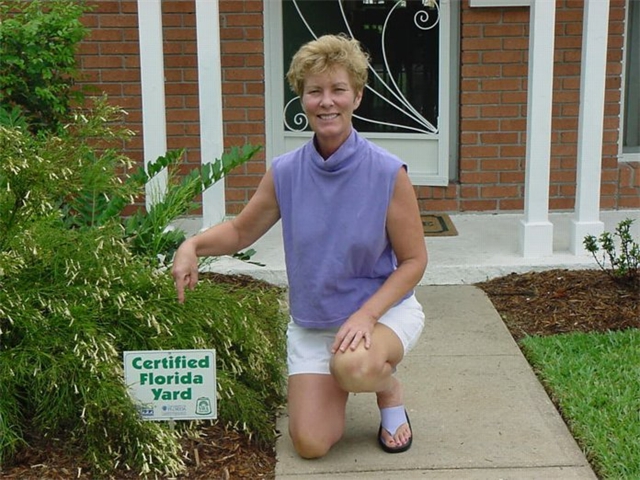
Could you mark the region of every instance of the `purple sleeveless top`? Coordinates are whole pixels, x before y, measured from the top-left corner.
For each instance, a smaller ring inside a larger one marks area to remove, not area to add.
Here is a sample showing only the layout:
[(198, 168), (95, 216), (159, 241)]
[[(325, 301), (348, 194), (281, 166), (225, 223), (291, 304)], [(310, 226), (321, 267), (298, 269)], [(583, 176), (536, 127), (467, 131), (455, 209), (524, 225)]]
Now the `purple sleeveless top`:
[(324, 160), (315, 147), (313, 139), (301, 147), (274, 159), (272, 169), (276, 194), (281, 216), (291, 316), (298, 325), (309, 328), (329, 328), (339, 326), (375, 293), (397, 267), (397, 261), (386, 232), (386, 216), (399, 169), (407, 166), (396, 157), (362, 137), (354, 129), (348, 139), (332, 156)]

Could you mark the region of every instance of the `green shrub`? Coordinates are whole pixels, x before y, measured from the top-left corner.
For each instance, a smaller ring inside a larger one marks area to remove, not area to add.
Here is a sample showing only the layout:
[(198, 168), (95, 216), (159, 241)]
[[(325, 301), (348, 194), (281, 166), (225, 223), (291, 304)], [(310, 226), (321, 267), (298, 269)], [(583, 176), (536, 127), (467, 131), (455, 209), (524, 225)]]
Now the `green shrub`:
[[(164, 264), (170, 263), (176, 250), (185, 238), (185, 231), (171, 228), (171, 222), (197, 207), (194, 199), (238, 166), (248, 161), (261, 148), (246, 144), (243, 148), (233, 147), (222, 155), (220, 159), (197, 168), (180, 177), (178, 173), (184, 151), (170, 151), (145, 168), (141, 168), (130, 179), (140, 190), (154, 176), (165, 168), (168, 173), (168, 185), (164, 196), (156, 201), (149, 211), (140, 208), (132, 215), (128, 217), (125, 223), (125, 233), (132, 243), (131, 247), (134, 253), (153, 259), (158, 259)], [(118, 211), (117, 201), (111, 210)], [(109, 209), (104, 211), (108, 215)]]
[[(280, 307), (281, 291), (274, 287), (239, 288), (202, 281), (184, 305), (177, 302), (172, 278), (158, 266), (157, 256), (169, 263), (175, 248), (184, 238), (184, 232), (167, 229), (171, 222), (194, 207), (194, 198), (256, 153), (257, 147), (236, 148), (184, 176), (178, 176), (183, 152), (170, 152), (145, 168), (132, 171), (133, 163), (120, 149), (133, 132), (115, 127), (123, 111), (98, 98), (91, 108), (73, 109), (76, 47), (88, 30), (78, 21), (85, 9), (84, 2), (65, 0), (0, 0), (0, 191), (0, 469), (33, 437), (55, 437), (80, 450), (97, 475), (113, 473), (118, 466), (146, 474), (176, 475), (184, 467), (177, 435), (162, 423), (142, 421), (123, 381), (122, 351), (131, 350), (214, 348), (217, 352), (219, 420), (236, 425), (259, 440), (272, 442), (274, 410), (283, 402), (285, 319)], [(170, 175), (166, 194), (149, 211), (140, 209), (128, 218), (121, 218), (123, 209), (144, 195), (144, 185), (165, 168)]]
[[(132, 255), (117, 224), (87, 229), (66, 229), (59, 219), (51, 218), (36, 222), (17, 240), (9, 246), (11, 254), (0, 257), (0, 361), (0, 464), (9, 459), (21, 443), (25, 433), (66, 438), (85, 453), (87, 460), (101, 473), (112, 472), (118, 463), (140, 471), (175, 475), (183, 465), (176, 436), (163, 424), (142, 421), (123, 383), (122, 351), (129, 350), (216, 348), (219, 376), (219, 419), (237, 424), (264, 442), (275, 438), (270, 421), (283, 400), (284, 342), (285, 321), (279, 305), (280, 291), (275, 288), (254, 292), (203, 281), (185, 304), (178, 304), (170, 275), (153, 270), (144, 258)], [(254, 300), (260, 294), (260, 305)]]
[(606, 232), (602, 233), (598, 238), (592, 235), (586, 236), (583, 242), (585, 249), (591, 253), (599, 266), (604, 271), (615, 281), (619, 283), (632, 284), (637, 284), (640, 280), (640, 246), (633, 238), (631, 234), (631, 227), (633, 220), (627, 218), (619, 223), (616, 228), (614, 233)]
[(68, 120), (73, 99), (82, 97), (82, 91), (74, 88), (74, 84), (79, 75), (75, 56), (80, 42), (90, 31), (81, 23), (80, 18), (87, 9), (85, 2), (70, 0), (49, 0), (45, 1), (3, 0), (0, 4), (0, 64), (2, 68), (0, 75), (0, 113), (0, 119), (16, 107), (21, 109), (34, 131), (43, 130), (57, 131)]
[(121, 218), (122, 209), (144, 192), (144, 184), (164, 167), (173, 172), (180, 168), (181, 152), (170, 152), (153, 164), (128, 175), (132, 163), (118, 148), (131, 132), (111, 127), (121, 111), (99, 99), (92, 110), (76, 114), (62, 136), (43, 131), (35, 135), (21, 126), (0, 127), (0, 466), (9, 462), (30, 436), (64, 438), (68, 445), (78, 447), (98, 474), (109, 474), (120, 464), (143, 474), (176, 475), (183, 466), (177, 435), (161, 423), (142, 421), (123, 382), (122, 351), (131, 350), (214, 348), (217, 353), (219, 418), (242, 429), (259, 440), (272, 442), (274, 410), (283, 402), (285, 318), (280, 308), (281, 291), (277, 288), (241, 289), (202, 281), (187, 303), (178, 304), (171, 276), (149, 258), (170, 252), (165, 226), (193, 206), (193, 198), (256, 153), (257, 147), (238, 148), (180, 180), (171, 172), (167, 196), (148, 212), (140, 211), (129, 220)]
[[(123, 184), (118, 172), (125, 172), (131, 168), (132, 161), (120, 152), (122, 141), (130, 138), (132, 134), (129, 130), (112, 128), (108, 125), (120, 118), (122, 111), (107, 104), (106, 98), (97, 100), (93, 111), (77, 112), (72, 123), (65, 127), (66, 134), (60, 136), (45, 132), (34, 135), (24, 128), (8, 128), (0, 125), (0, 251), (4, 250), (6, 244), (13, 236), (18, 235), (32, 220), (62, 211), (68, 213), (68, 204), (78, 204), (77, 200), (90, 193), (96, 196), (123, 197), (132, 200), (140, 190), (140, 186)], [(96, 150), (95, 143), (100, 143), (102, 149)]]

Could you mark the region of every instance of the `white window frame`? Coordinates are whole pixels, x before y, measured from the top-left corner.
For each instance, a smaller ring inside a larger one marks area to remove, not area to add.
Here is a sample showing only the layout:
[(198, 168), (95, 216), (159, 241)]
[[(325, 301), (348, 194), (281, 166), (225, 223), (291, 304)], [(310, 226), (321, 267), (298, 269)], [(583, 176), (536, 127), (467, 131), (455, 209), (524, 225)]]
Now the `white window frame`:
[(623, 152), (624, 136), (624, 127), (625, 111), (627, 107), (625, 99), (626, 85), (628, 79), (626, 78), (627, 52), (629, 40), (630, 20), (629, 14), (630, 12), (630, 2), (633, 0), (626, 0), (625, 8), (624, 39), (622, 62), (622, 79), (621, 83), (620, 116), (619, 141), (618, 140), (619, 149), (619, 153), (618, 157), (620, 162), (640, 162), (640, 152)]

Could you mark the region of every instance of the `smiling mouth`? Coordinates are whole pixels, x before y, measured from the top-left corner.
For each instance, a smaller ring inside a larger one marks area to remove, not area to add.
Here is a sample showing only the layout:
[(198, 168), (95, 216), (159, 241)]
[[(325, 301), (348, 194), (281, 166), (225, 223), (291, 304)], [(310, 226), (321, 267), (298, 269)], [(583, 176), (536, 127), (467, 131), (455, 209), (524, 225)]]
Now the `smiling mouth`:
[(332, 120), (338, 117), (338, 116), (337, 112), (336, 114), (324, 114), (318, 115), (318, 119), (319, 118), (322, 120)]

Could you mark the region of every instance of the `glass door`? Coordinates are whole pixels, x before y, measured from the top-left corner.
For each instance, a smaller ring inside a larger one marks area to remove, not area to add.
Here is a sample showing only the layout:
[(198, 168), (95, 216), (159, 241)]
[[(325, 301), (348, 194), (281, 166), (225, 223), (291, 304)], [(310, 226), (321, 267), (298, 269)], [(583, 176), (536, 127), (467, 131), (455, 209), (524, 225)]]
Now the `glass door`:
[[(371, 56), (369, 78), (361, 105), (355, 113), (354, 126), (359, 132), (400, 157), (409, 165), (409, 172), (415, 184), (430, 185), (445, 185), (449, 182), (450, 118), (451, 101), (442, 101), (451, 97), (451, 56), (450, 30), (445, 25), (450, 17), (448, 2), (431, 0), (265, 0), (265, 24), (271, 32), (266, 37), (271, 40), (266, 50), (267, 66), (280, 62), (268, 75), (271, 82), (270, 94), (274, 97), (266, 103), (272, 111), (269, 116), (273, 121), (270, 138), (275, 147), (269, 155), (282, 153), (300, 145), (310, 138), (311, 132), (297, 96), (290, 90), (284, 76), (291, 58), (301, 44), (328, 33), (343, 33), (360, 41)], [(446, 52), (443, 59), (443, 46)]]

